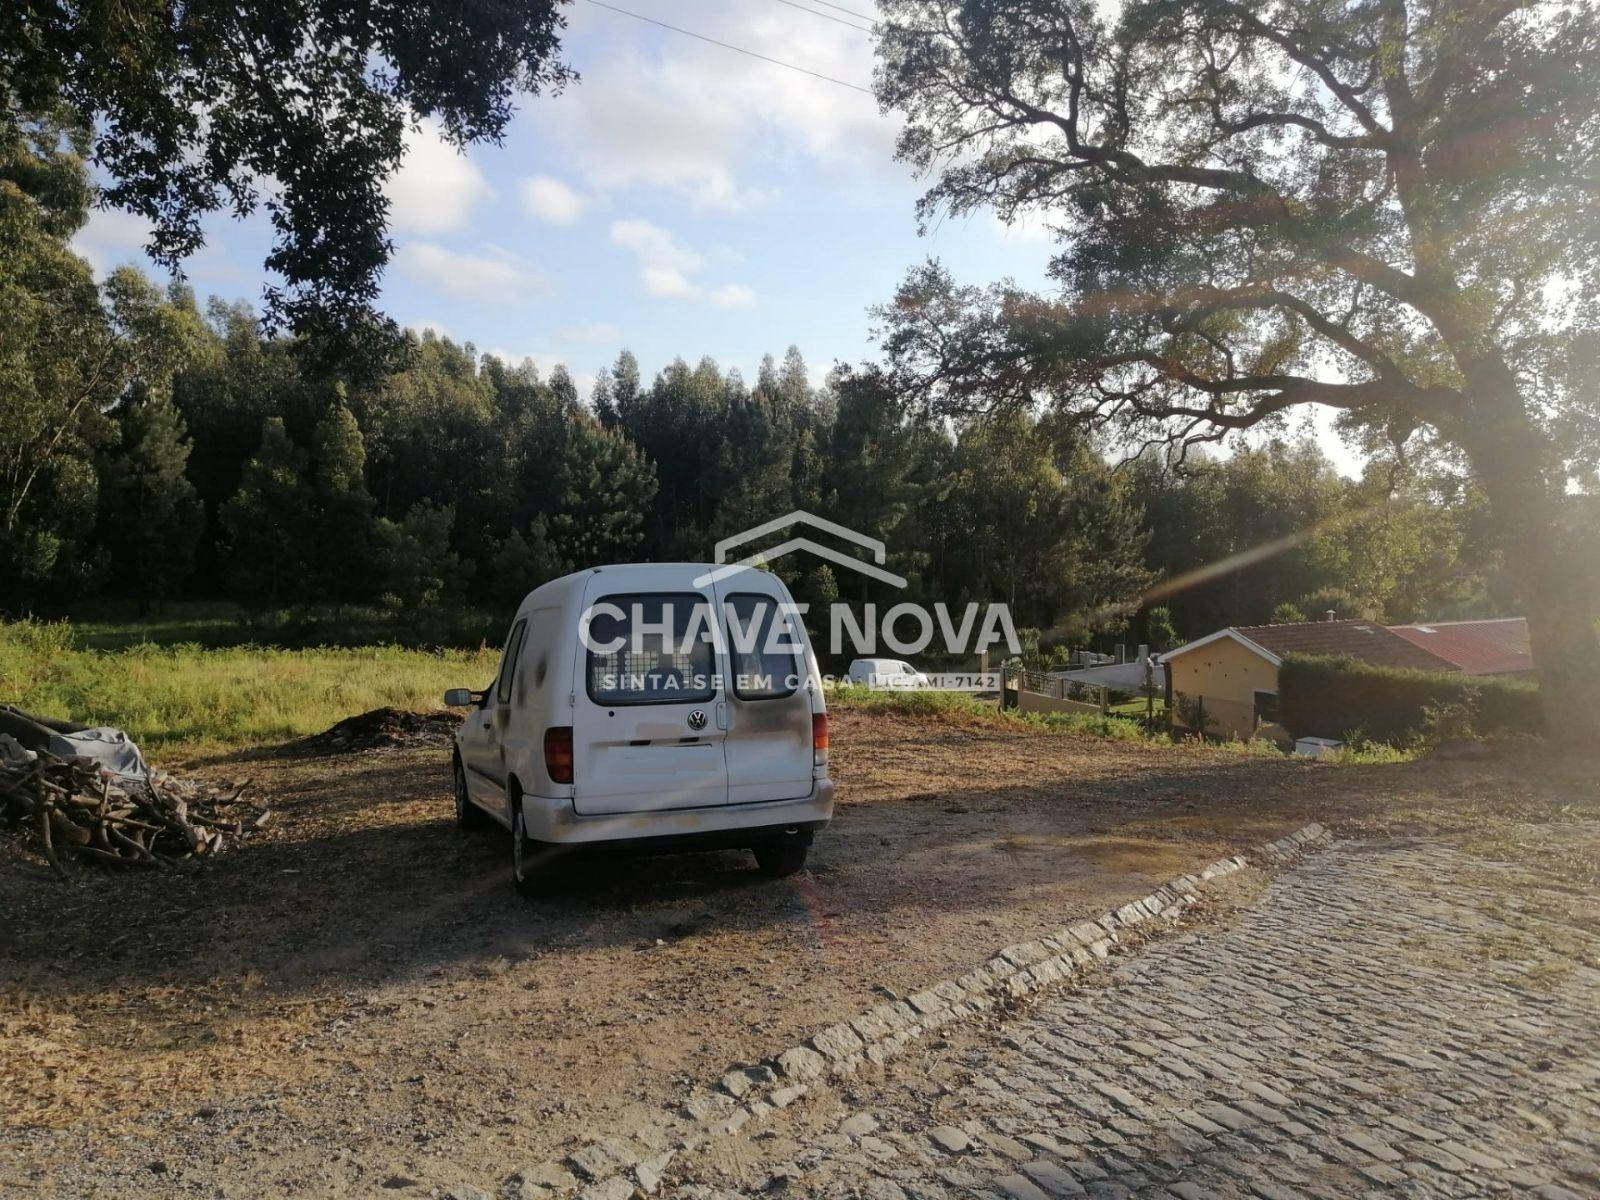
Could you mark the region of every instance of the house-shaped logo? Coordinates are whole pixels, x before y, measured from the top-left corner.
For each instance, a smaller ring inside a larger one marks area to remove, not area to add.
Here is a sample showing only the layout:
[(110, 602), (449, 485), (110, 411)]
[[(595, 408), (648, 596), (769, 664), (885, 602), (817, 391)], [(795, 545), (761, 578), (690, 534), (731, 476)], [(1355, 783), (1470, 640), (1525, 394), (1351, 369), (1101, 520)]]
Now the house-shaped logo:
[[(906, 588), (908, 580), (885, 569), (886, 553), (885, 543), (803, 510), (797, 510), (719, 541), (715, 546), (714, 557), (717, 568), (696, 579), (696, 586), (702, 586), (726, 578), (740, 571), (770, 563), (793, 551), (803, 549), (823, 559), (897, 588)], [(751, 543), (798, 526), (821, 531), (865, 549), (872, 556), (870, 562), (834, 549), (804, 536), (793, 536), (775, 546), (735, 559), (731, 557)]]

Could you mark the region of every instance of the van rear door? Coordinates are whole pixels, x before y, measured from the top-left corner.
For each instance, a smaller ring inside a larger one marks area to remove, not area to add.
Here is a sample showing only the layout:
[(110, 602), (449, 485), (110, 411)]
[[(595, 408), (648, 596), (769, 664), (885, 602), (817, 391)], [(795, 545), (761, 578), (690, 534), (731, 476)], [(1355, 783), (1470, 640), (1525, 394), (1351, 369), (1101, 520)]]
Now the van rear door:
[(727, 760), (730, 804), (804, 798), (813, 788), (812, 698), (803, 634), (797, 614), (790, 613), (780, 583), (765, 572), (750, 570), (735, 573), (717, 583), (719, 607), (725, 622), (729, 664), (726, 683)]
[(579, 644), (573, 697), (575, 810), (583, 816), (719, 806), (728, 802), (728, 770), (724, 752), (725, 722), (718, 720), (720, 662), (712, 638), (712, 594), (710, 590), (607, 592), (600, 576), (594, 576), (584, 601), (590, 618), (588, 644)]

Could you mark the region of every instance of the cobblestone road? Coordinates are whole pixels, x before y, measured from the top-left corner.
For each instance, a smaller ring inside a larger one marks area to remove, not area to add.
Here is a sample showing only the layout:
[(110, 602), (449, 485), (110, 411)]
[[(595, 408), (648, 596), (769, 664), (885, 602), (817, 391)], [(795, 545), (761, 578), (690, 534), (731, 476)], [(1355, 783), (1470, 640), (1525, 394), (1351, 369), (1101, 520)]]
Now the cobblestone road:
[(685, 1199), (730, 1190), (894, 1200), (965, 1196), (1036, 1200), (1049, 1196), (1196, 1198), (1529, 1195), (1555, 1200), (1600, 1194), (1600, 939), (1562, 919), (1562, 895), (1519, 873), (1436, 845), (1340, 843), (1283, 873), (1226, 925), (1157, 943), (1115, 969), (1104, 983), (1044, 1001), (991, 1036), (972, 1034), (904, 1058), (883, 1079), (853, 1081), (844, 1108), (818, 1097), (676, 1193)]

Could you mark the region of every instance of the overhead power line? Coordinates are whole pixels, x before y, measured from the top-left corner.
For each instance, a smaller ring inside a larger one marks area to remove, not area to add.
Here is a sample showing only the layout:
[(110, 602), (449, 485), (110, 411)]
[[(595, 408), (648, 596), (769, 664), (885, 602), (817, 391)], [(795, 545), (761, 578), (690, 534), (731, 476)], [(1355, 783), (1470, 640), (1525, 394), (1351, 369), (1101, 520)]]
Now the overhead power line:
[(672, 32), (729, 50), (827, 82), (869, 95), (875, 95), (870, 88), (845, 81), (799, 65), (781, 60), (671, 24), (642, 14), (618, 7), (603, 0), (588, 0), (589, 3), (615, 13), (666, 29)]
[(818, 6), (829, 8), (866, 21), (874, 25), (879, 23), (878, 18), (832, 3), (827, 0), (813, 0)]
[(870, 26), (863, 26), (839, 16), (817, 10), (791, 0), (775, 0), (775, 2), (819, 18), (831, 21), (852, 29), (870, 35), (874, 32)]

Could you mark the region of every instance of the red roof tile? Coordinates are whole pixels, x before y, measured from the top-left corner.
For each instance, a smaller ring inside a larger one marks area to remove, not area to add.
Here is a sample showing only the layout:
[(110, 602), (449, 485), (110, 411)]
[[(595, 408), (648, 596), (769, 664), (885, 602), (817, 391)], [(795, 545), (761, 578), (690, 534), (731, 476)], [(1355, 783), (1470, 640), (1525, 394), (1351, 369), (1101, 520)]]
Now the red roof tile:
[(1289, 654), (1339, 655), (1380, 666), (1449, 672), (1460, 669), (1449, 660), (1434, 654), (1376, 622), (1356, 620), (1338, 620), (1269, 625), (1233, 627), (1237, 634), (1279, 658)]
[(1526, 619), (1520, 618), (1497, 619), (1418, 623), (1391, 627), (1395, 634), (1453, 664), (1463, 672), (1478, 675), (1488, 675), (1530, 672), (1535, 669)]

